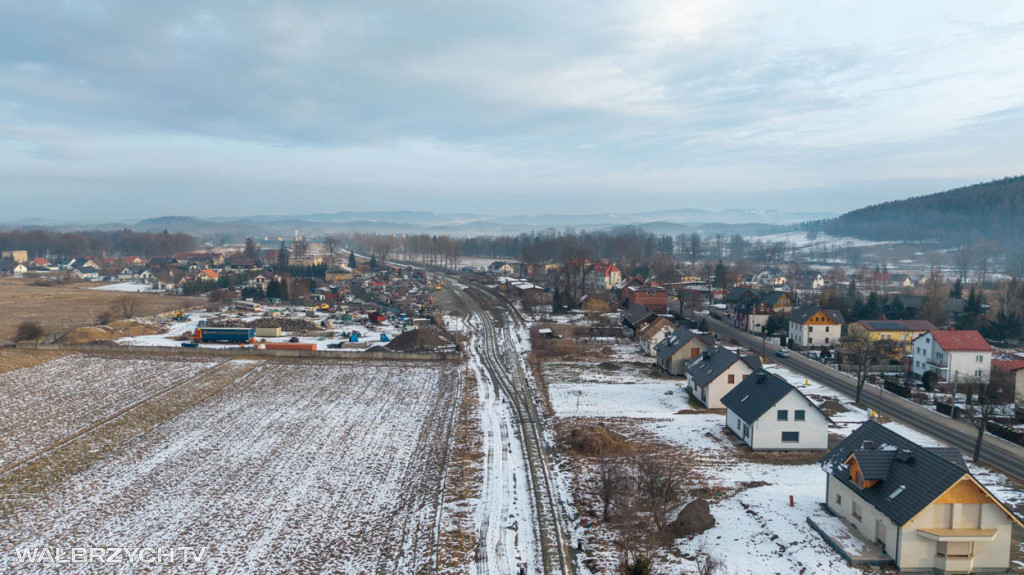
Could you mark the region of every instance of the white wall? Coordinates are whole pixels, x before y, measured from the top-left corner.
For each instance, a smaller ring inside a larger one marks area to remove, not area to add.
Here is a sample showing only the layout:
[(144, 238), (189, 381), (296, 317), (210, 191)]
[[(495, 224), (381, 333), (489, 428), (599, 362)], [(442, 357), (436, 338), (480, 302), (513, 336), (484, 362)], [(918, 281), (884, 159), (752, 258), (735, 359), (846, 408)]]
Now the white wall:
[[(823, 450), (828, 448), (828, 422), (824, 415), (813, 406), (810, 401), (798, 391), (794, 389), (763, 415), (753, 425), (751, 448), (755, 450)], [(782, 441), (782, 434), (784, 432), (799, 432), (799, 441), (795, 443)], [(795, 421), (793, 413), (797, 410), (804, 410), (805, 421)], [(778, 410), (787, 410), (788, 417), (787, 421), (778, 421)]]
[[(701, 395), (697, 395), (697, 399), (701, 401), (707, 407), (711, 409), (726, 409), (721, 400), (723, 396), (731, 391), (749, 375), (754, 371), (743, 360), (738, 360), (703, 389), (707, 397)], [(734, 383), (728, 383), (730, 374), (734, 376)], [(697, 389), (694, 394), (698, 394), (701, 390)]]
[[(897, 551), (899, 527), (874, 507), (866, 502), (852, 489), (848, 487), (830, 474), (826, 474), (828, 478), (827, 497), (826, 505), (829, 509), (855, 526), (865, 540), (872, 541), (883, 540), (888, 554), (892, 555)], [(853, 504), (856, 500), (859, 506), (861, 519), (853, 518)], [(884, 523), (884, 534), (878, 533), (879, 522)], [(838, 494), (842, 500), (837, 500)]]

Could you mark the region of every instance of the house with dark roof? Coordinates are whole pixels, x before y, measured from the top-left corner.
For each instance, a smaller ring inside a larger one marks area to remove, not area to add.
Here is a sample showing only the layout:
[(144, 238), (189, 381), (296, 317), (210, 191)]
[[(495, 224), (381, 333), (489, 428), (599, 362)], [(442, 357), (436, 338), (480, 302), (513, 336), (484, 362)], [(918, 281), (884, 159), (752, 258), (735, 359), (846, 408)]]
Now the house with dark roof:
[(733, 287), (723, 298), (723, 302), (727, 307), (729, 309), (733, 309), (741, 303), (748, 299), (756, 300), (759, 299), (757, 292), (747, 286)]
[(790, 294), (784, 291), (768, 291), (759, 294), (761, 301), (771, 307), (774, 312), (782, 312), (783, 313), (792, 311), (794, 307), (794, 302)]
[(762, 367), (758, 356), (740, 355), (730, 350), (717, 346), (708, 349), (687, 365), (688, 387), (691, 395), (705, 406), (712, 409), (725, 409), (721, 399), (725, 395), (752, 373)]
[(819, 306), (805, 306), (791, 311), (789, 326), (789, 339), (792, 345), (801, 348), (819, 348), (840, 343), (842, 335), (842, 327), (845, 322), (843, 316), (838, 310), (830, 309), (825, 309)]
[(921, 380), (928, 371), (935, 371), (941, 381), (989, 383), (993, 349), (977, 330), (931, 330), (912, 340), (913, 353), (911, 367), (911, 375)]
[(1011, 532), (1014, 524), (1024, 526), (1014, 514), (973, 477), (959, 452), (951, 448), (923, 447), (874, 421), (867, 421), (823, 458), (820, 463), (827, 474), (826, 505), (831, 512), (854, 527), (863, 540), (852, 542), (855, 547), (865, 542), (880, 544), (902, 573), (1006, 573), (1010, 562)]
[(633, 338), (635, 334), (655, 320), (659, 316), (655, 312), (643, 305), (634, 305), (627, 309), (622, 316), (622, 323), (626, 337)]
[(655, 357), (655, 347), (677, 328), (674, 321), (668, 317), (659, 315), (641, 329), (635, 333), (635, 339), (642, 352), (649, 357)]
[(714, 337), (708, 334), (699, 334), (686, 328), (680, 327), (670, 334), (661, 342), (655, 346), (655, 354), (657, 365), (666, 372), (672, 375), (685, 375), (687, 363), (696, 358), (716, 342)]
[(829, 418), (812, 402), (795, 387), (777, 375), (758, 369), (720, 399), (726, 410), (726, 426), (753, 450), (823, 450), (828, 448), (828, 430)]

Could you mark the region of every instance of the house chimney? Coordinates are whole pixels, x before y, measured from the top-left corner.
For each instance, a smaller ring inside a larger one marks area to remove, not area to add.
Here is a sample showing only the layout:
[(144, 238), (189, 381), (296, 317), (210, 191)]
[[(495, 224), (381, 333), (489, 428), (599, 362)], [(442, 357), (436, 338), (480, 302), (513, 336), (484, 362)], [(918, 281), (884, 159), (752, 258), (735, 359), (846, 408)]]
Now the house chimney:
[(865, 440), (862, 442), (861, 449), (864, 450), (873, 450), (875, 449), (874, 442), (870, 440)]
[(914, 458), (912, 452), (907, 449), (902, 449), (897, 452), (896, 458), (897, 460), (902, 462), (907, 463), (913, 462)]

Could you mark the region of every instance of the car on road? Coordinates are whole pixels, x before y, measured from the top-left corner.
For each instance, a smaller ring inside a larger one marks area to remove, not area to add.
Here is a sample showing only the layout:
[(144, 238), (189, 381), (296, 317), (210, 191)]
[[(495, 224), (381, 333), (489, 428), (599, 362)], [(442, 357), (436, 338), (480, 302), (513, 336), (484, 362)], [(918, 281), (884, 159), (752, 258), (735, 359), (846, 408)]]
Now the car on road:
[(788, 349), (782, 348), (777, 350), (776, 349), (775, 355), (782, 358), (787, 358), (790, 356), (790, 352)]

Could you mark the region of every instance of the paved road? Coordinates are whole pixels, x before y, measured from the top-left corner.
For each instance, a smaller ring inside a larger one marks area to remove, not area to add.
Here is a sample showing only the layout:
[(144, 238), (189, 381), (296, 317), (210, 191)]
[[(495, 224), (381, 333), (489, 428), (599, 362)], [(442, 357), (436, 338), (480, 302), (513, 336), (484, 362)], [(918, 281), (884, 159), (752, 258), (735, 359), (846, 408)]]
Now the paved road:
[[(862, 394), (862, 403), (873, 409), (934, 438), (957, 448), (968, 455), (972, 455), (978, 431), (969, 424), (953, 420), (892, 393), (867, 385)], [(775, 361), (793, 370), (852, 397), (856, 395), (856, 379), (795, 353), (788, 358), (779, 358), (773, 354), (780, 347), (767, 343), (766, 352)], [(1024, 448), (990, 435), (986, 435), (981, 452), (981, 461), (1005, 474), (1024, 481)], [(725, 323), (708, 317), (710, 324), (720, 335), (730, 337), (750, 349), (760, 353), (762, 346), (762, 338), (740, 331)]]

